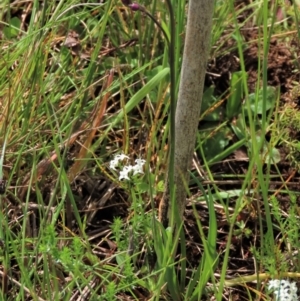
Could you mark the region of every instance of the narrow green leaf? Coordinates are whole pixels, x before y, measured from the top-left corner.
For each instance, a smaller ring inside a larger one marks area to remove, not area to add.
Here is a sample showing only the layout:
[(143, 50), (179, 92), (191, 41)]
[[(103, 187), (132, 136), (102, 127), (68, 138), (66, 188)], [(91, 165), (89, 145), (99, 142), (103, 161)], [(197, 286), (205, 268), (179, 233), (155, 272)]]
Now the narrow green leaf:
[(119, 113), (116, 117), (112, 122), (110, 128), (116, 125), (123, 118), (125, 113), (127, 114), (141, 102), (147, 94), (149, 94), (155, 87), (159, 85), (164, 78), (169, 74), (169, 68), (165, 68), (162, 70), (155, 76), (144, 86), (135, 94), (132, 97), (125, 106), (125, 108), (119, 112)]
[(235, 116), (239, 113), (242, 101), (243, 95), (243, 84), (242, 77), (243, 73), (244, 72), (240, 71), (232, 74), (232, 76), (230, 86), (230, 96), (228, 99), (226, 107), (226, 116), (229, 120)]

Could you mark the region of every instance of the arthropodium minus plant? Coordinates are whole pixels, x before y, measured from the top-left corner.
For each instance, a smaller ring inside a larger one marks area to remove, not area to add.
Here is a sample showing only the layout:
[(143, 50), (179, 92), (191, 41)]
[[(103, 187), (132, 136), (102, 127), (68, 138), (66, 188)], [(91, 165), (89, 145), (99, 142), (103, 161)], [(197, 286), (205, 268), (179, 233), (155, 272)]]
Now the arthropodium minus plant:
[(278, 301), (296, 301), (298, 300), (296, 283), (295, 282), (291, 282), (287, 280), (281, 280), (275, 279), (277, 280), (270, 280), (269, 282), (268, 289), (273, 291), (273, 293), (275, 296), (275, 300)]
[[(136, 165), (124, 165), (122, 170), (119, 171), (119, 180), (126, 179), (126, 180), (130, 180), (130, 175), (132, 171), (133, 175), (133, 176), (137, 174), (143, 174), (143, 167), (146, 161), (142, 159), (139, 158), (135, 160)], [(110, 160), (110, 168), (113, 170), (117, 171), (117, 169), (121, 164), (119, 164), (125, 160), (125, 159), (128, 160), (129, 158), (127, 155), (123, 154), (117, 154), (111, 162)]]

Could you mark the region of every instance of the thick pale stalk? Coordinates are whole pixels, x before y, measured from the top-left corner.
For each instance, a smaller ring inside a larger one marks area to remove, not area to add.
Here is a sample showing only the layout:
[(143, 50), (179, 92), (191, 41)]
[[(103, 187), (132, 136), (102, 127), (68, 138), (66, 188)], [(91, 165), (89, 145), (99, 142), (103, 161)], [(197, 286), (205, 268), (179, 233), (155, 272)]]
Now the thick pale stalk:
[(187, 27), (184, 50), (179, 91), (176, 112), (175, 139), (175, 181), (176, 193), (175, 198), (180, 216), (182, 217), (185, 209), (186, 201), (186, 184), (189, 180), (189, 175), (188, 171), (191, 165), (192, 157), (194, 150), (202, 100), (205, 74), (210, 47), (214, 0), (190, 0), (189, 3)]

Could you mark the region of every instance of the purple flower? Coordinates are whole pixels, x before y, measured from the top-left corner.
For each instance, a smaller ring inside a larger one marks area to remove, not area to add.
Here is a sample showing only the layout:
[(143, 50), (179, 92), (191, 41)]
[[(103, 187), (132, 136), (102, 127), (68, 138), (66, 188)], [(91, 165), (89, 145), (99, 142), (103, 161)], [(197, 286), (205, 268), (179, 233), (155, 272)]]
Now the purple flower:
[(124, 5), (128, 7), (133, 11), (137, 11), (141, 9), (141, 6), (137, 3), (132, 3), (131, 0), (121, 0)]
[(133, 11), (136, 11), (140, 10), (140, 5), (137, 3), (133, 3), (128, 5)]

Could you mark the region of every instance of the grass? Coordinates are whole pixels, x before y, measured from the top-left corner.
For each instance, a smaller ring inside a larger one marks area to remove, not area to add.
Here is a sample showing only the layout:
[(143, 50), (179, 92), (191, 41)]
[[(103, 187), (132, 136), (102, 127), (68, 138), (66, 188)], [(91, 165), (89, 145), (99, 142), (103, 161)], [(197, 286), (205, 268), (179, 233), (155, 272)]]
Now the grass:
[[(233, 52), (240, 64), (238, 79), (225, 91), (214, 90), (213, 97), (221, 106), (231, 101), (231, 109), (224, 124), (207, 124), (201, 119), (200, 128), (209, 127), (212, 136), (226, 128), (226, 135), (234, 138), (224, 141), (225, 147), (217, 153), (218, 160), (208, 161), (203, 142), (209, 136), (199, 138), (196, 147), (204, 172), (202, 176), (195, 170), (191, 171), (190, 199), (187, 209), (186, 223), (174, 237), (170, 228), (163, 228), (157, 219), (157, 207), (163, 191), (167, 160), (169, 93), (170, 84), (167, 46), (163, 35), (148, 17), (138, 12), (134, 13), (118, 2), (108, 1), (101, 4), (70, 1), (21, 3), (18, 8), (7, 2), (0, 5), (1, 17), (0, 119), (1, 143), (0, 179), (7, 181), (6, 191), (0, 197), (1, 280), (2, 279), (0, 300), (208, 300), (213, 294), (218, 301), (236, 295), (253, 300), (271, 300), (265, 288), (268, 279), (282, 277), (298, 279), (299, 254), (294, 252), (300, 246), (297, 231), (299, 224), (298, 192), (296, 186), (290, 186), (284, 170), (273, 155), (277, 147), (288, 149), (286, 162), (295, 167), (290, 174), (297, 174), (299, 165), (298, 126), (299, 114), (296, 106), (283, 106), (280, 101), (282, 90), (275, 94), (271, 107), (267, 109), (268, 77), (268, 54), (272, 37), (297, 30), (297, 9), (292, 10), (280, 3), (269, 8), (267, 1), (254, 1), (247, 5), (237, 5), (232, 1), (216, 1), (211, 57), (216, 60)], [(234, 189), (217, 183), (219, 174), (213, 167), (233, 154), (242, 146), (247, 148), (248, 163), (244, 174), (225, 173), (222, 179), (239, 179)], [(128, 164), (139, 158), (146, 159), (145, 174), (133, 177), (132, 181), (119, 181), (119, 172), (109, 169), (109, 163), (115, 155), (123, 152), (130, 157)], [(234, 243), (239, 242), (255, 263), (250, 273), (231, 279), (229, 269)], [(176, 35), (175, 67), (178, 85), (186, 19), (184, 0), (174, 7), (177, 22)], [(259, 44), (258, 75), (254, 91), (250, 90), (245, 50), (255, 43)], [(169, 36), (168, 22), (169, 18), (164, 2), (146, 1), (143, 5), (156, 17)], [(257, 35), (246, 42), (243, 32), (244, 27), (255, 28)], [(278, 7), (285, 9), (287, 18), (280, 22), (275, 18)], [(247, 248), (243, 244), (248, 238), (253, 244)], [(216, 142), (209, 141), (210, 149), (217, 148)], [(254, 102), (246, 101), (252, 93)], [(242, 290), (229, 290), (240, 285)], [(220, 219), (227, 225), (220, 228)], [(244, 102), (243, 110), (236, 105)], [(260, 101), (262, 113), (257, 113)], [(274, 178), (281, 183), (274, 186)], [(282, 195), (288, 203), (282, 203)]]

